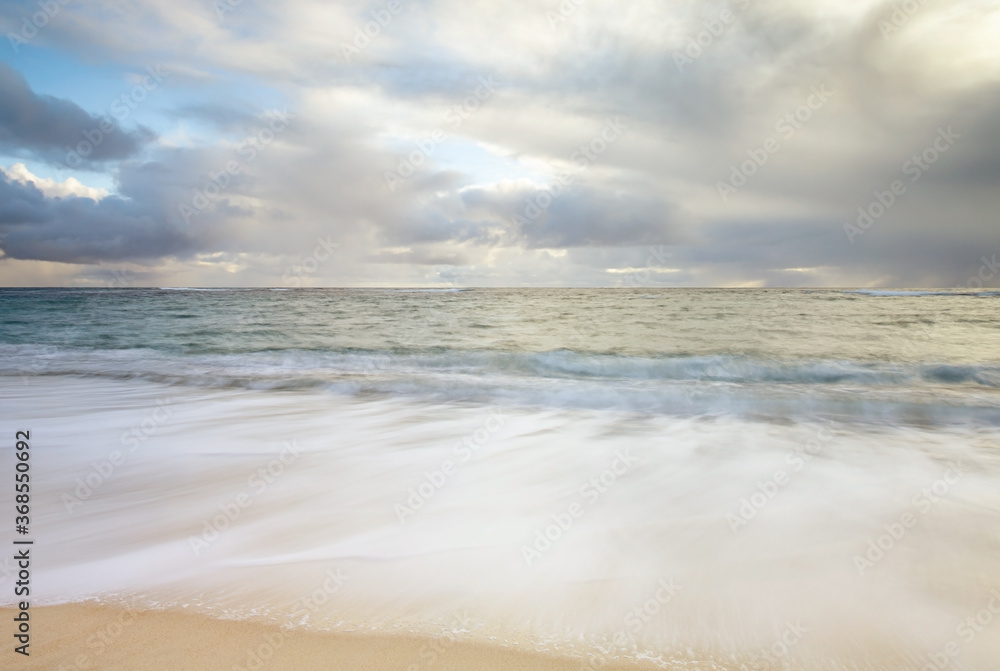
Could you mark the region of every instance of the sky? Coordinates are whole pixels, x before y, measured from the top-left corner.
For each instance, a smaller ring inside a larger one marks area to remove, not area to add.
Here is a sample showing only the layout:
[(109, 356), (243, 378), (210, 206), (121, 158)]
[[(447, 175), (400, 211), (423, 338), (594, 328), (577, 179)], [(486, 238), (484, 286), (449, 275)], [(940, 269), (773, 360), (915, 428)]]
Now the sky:
[(995, 0), (892, 0), (690, 2), (377, 0), (362, 2), (219, 0), (0, 0), (0, 286), (297, 286), (864, 287), (999, 287), (1000, 278), (1000, 3)]

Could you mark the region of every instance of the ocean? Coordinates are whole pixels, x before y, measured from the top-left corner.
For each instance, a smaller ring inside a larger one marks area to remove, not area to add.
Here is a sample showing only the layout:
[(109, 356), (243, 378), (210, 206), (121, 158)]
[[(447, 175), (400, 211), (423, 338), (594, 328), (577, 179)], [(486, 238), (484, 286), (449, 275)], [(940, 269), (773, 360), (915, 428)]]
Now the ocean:
[[(40, 604), (88, 601), (191, 610), (223, 618), (259, 618), (292, 628), (413, 634), (486, 641), (573, 656), (594, 670), (611, 660), (638, 660), (678, 669), (1000, 668), (1000, 293), (947, 290), (641, 289), (0, 289), (0, 399), (5, 452), (12, 452), (15, 430), (31, 430), (35, 595)], [(0, 603), (11, 603), (12, 571), (0, 565)], [(13, 509), (13, 489), (0, 486), (0, 509)]]

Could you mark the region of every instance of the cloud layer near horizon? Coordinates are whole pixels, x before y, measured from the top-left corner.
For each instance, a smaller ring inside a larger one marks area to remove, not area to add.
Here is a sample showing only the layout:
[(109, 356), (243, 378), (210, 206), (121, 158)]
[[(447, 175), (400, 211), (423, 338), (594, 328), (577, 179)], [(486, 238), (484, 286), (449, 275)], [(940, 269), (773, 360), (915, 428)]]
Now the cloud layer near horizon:
[[(574, 3), (401, 2), (260, 4), (153, 0), (123, 6), (110, 2), (65, 5), (28, 40), (23, 23), (38, 7), (24, 2), (0, 9), (10, 52), (0, 64), (0, 152), (9, 157), (0, 187), (0, 284), (100, 284), (128, 275), (135, 284), (315, 286), (399, 285), (969, 286), (1000, 245), (1000, 8), (990, 2), (848, 2), (830, 6), (784, 0), (724, 2)], [(61, 53), (101, 79), (112, 65), (126, 72), (116, 83), (122, 95), (97, 106), (74, 99), (75, 84), (52, 73), (42, 94), (23, 77), (18, 65), (44, 52)], [(95, 200), (92, 188), (105, 175), (115, 191)], [(80, 145), (108, 125), (91, 151)], [(9, 168), (16, 160), (27, 164), (15, 177)], [(60, 177), (29, 179), (45, 170)]]

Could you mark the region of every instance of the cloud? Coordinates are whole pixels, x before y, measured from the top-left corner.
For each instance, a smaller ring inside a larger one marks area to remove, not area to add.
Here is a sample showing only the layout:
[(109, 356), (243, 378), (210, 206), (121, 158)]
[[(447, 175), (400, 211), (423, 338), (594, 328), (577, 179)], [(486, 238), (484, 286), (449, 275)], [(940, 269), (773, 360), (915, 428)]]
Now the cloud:
[(110, 261), (151, 259), (190, 252), (193, 241), (167, 223), (157, 213), (146, 210), (143, 204), (116, 196), (108, 196), (99, 201), (83, 197), (49, 198), (32, 183), (24, 183), (11, 179), (5, 174), (0, 180), (0, 247), (6, 258), (86, 264)]
[[(21, 74), (0, 62), (0, 149), (15, 154), (26, 154), (57, 164), (67, 164), (67, 155), (82, 142), (89, 142), (93, 149), (80, 161), (85, 167), (131, 157), (145, 144), (156, 137), (149, 129), (143, 127), (130, 131), (119, 128), (109, 119), (91, 115), (71, 101), (33, 92)], [(88, 135), (96, 141), (87, 141)]]
[[(90, 159), (113, 173), (118, 190), (97, 202), (70, 196), (99, 195), (82, 184), (46, 182), (19, 172), (4, 183), (4, 248), (10, 256), (75, 262), (157, 260), (161, 280), (276, 284), (324, 239), (340, 245), (305, 278), (315, 285), (459, 282), (519, 285), (610, 284), (646, 264), (650, 247), (663, 247), (673, 272), (650, 272), (650, 282), (676, 285), (889, 284), (962, 284), (984, 253), (1000, 252), (996, 228), (1000, 143), (1000, 9), (987, 3), (926, 3), (900, 28), (885, 35), (878, 23), (893, 14), (893, 1), (873, 0), (836, 4), (786, 0), (622, 4), (590, 0), (553, 25), (547, 15), (556, 10), (528, 2), (406, 3), (349, 63), (341, 50), (385, 3), (294, 0), (277, 9), (244, 2), (222, 16), (199, 0), (144, 0), (127, 6), (99, 0), (67, 5), (33, 44), (59, 44), (80, 59), (95, 54), (112, 63), (161, 62), (176, 74), (157, 119), (159, 137), (181, 137), (174, 147), (151, 144), (138, 156), (151, 131), (115, 131)], [(100, 121), (69, 101), (34, 94), (16, 73), (0, 65), (0, 148), (47, 160), (65, 160), (65, 148)], [(902, 167), (949, 124), (962, 136), (853, 245), (842, 228), (895, 179), (908, 179)], [(556, 198), (556, 176), (573, 168), (571, 156), (617, 115), (628, 129)], [(296, 113), (292, 124), (248, 162), (239, 150), (265, 121), (268, 109), (286, 102)], [(734, 194), (723, 200), (717, 186), (771, 137), (780, 145)], [(177, 211), (233, 160), (241, 169), (187, 222)], [(392, 190), (384, 180), (439, 128), (448, 135)], [(497, 91), (455, 126), (445, 116), (474, 92), (480, 77), (495, 77)], [(789, 135), (777, 123), (800, 109), (816, 86), (832, 95)], [(738, 14), (720, 33), (698, 38), (727, 6)], [(698, 54), (679, 68), (677, 57), (699, 40)]]
[(98, 201), (110, 194), (106, 189), (87, 187), (78, 180), (72, 177), (60, 182), (50, 178), (41, 178), (31, 173), (23, 163), (15, 163), (9, 168), (5, 169), (0, 165), (0, 174), (6, 175), (10, 180), (19, 182), (23, 184), (32, 184), (42, 192), (48, 198), (56, 197), (63, 198), (70, 196), (77, 196)]
[(554, 188), (542, 189), (526, 186), (503, 189), (468, 188), (461, 192), (462, 204), (471, 211), (490, 215), (495, 219), (508, 223), (511, 235), (509, 243), (522, 245), (528, 248), (566, 248), (586, 246), (630, 246), (648, 244), (669, 244), (679, 241), (681, 237), (674, 222), (673, 207), (669, 204), (640, 192), (624, 192), (619, 188), (600, 188), (594, 185), (580, 184), (562, 187), (557, 183)]

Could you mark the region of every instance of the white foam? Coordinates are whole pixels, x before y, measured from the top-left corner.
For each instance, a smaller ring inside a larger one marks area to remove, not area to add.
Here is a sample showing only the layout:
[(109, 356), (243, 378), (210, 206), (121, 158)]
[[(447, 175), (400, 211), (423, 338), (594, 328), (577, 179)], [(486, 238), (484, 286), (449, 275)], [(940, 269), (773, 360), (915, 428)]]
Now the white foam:
[(100, 350), (0, 344), (0, 374), (26, 378), (39, 375), (72, 375), (135, 379), (202, 387), (297, 390), (314, 389), (338, 394), (387, 395), (439, 401), (499, 402), (540, 407), (617, 410), (670, 415), (769, 415), (799, 419), (833, 415), (868, 422), (973, 423), (1000, 424), (1000, 366), (993, 364), (952, 364), (793, 360), (780, 361), (732, 355), (651, 357), (585, 353), (562, 350), (545, 352), (462, 351), (448, 350), (428, 352), (289, 350), (226, 354), (182, 354), (146, 348)]
[[(323, 628), (396, 630), (446, 622), (460, 610), (501, 640), (527, 639), (560, 649), (609, 645), (621, 654), (673, 658), (685, 651), (752, 652), (772, 644), (787, 622), (799, 620), (811, 633), (795, 650), (804, 659), (829, 659), (866, 640), (906, 646), (913, 653), (935, 650), (941, 633), (984, 606), (990, 588), (999, 584), (1000, 522), (1000, 434), (994, 429), (935, 430), (665, 417), (606, 412), (504, 408), (502, 427), (488, 420), (495, 411), (484, 406), (416, 403), (398, 399), (365, 400), (319, 394), (204, 390), (131, 382), (40, 378), (29, 381), (0, 380), (4, 432), (31, 426), (39, 541), (33, 580), (43, 602), (142, 594), (147, 601), (233, 616), (289, 617), (289, 605), (321, 590), (331, 569), (350, 577), (343, 587), (294, 623)], [(166, 398), (172, 413), (68, 516), (63, 503), (112, 451), (123, 449), (122, 434), (142, 424)], [(920, 520), (862, 577), (853, 560), (906, 511)], [(252, 501), (197, 556), (190, 543), (243, 493)], [(523, 552), (575, 503), (584, 510), (529, 567)], [(450, 460), (456, 471), (401, 524), (397, 509)], [(682, 589), (635, 631), (627, 613), (655, 598), (661, 580), (677, 582)], [(912, 501), (941, 478), (955, 459), (962, 463), (962, 475), (924, 515)], [(726, 516), (740, 515), (741, 503), (768, 488), (779, 470), (788, 478), (736, 534)], [(638, 459), (592, 502), (580, 488), (614, 466), (619, 451)], [(289, 440), (302, 451), (259, 493), (249, 478), (278, 459)], [(971, 666), (1000, 655), (1000, 639), (983, 635), (962, 651)], [(479, 447), (466, 462), (455, 449), (466, 437)], [(608, 642), (623, 629), (630, 644), (621, 650)], [(815, 443), (815, 456), (796, 470), (803, 449)], [(0, 488), (0, 507), (10, 508), (10, 488)]]

